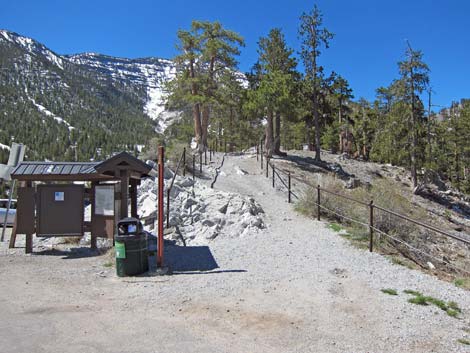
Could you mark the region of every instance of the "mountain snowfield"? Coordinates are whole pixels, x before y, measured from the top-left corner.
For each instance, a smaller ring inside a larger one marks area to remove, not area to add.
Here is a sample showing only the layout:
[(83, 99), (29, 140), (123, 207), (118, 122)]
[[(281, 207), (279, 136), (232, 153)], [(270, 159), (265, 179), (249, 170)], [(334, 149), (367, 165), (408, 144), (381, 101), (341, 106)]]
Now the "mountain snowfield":
[[(23, 62), (30, 63), (37, 58), (45, 58), (54, 68), (49, 72), (66, 70), (70, 63), (97, 73), (97, 77), (102, 80), (110, 79), (123, 85), (143, 88), (146, 93), (143, 104), (143, 113), (156, 122), (156, 132), (163, 133), (179, 116), (179, 112), (170, 112), (165, 110), (165, 99), (164, 84), (175, 77), (175, 67), (172, 61), (153, 57), (132, 59), (120, 58), (94, 53), (87, 53), (71, 55), (60, 55), (55, 53), (42, 44), (30, 38), (5, 30), (0, 30), (0, 45), (2, 41), (24, 49)], [(66, 124), (69, 129), (74, 129), (65, 119), (53, 113), (53, 109), (35, 102), (33, 97), (28, 97), (44, 116), (53, 117), (59, 123)], [(69, 88), (66, 82), (62, 82), (62, 86), (65, 90)], [(16, 63), (15, 68), (22, 69)]]
[(129, 59), (113, 57), (95, 53), (86, 53), (66, 56), (66, 59), (76, 64), (82, 65), (95, 70), (120, 82), (131, 82), (146, 87), (147, 97), (144, 107), (144, 111), (149, 117), (157, 122), (157, 132), (163, 133), (172, 122), (180, 116), (177, 112), (166, 112), (165, 107), (166, 99), (164, 89), (165, 83), (175, 77), (176, 71), (174, 64), (170, 60), (155, 58)]

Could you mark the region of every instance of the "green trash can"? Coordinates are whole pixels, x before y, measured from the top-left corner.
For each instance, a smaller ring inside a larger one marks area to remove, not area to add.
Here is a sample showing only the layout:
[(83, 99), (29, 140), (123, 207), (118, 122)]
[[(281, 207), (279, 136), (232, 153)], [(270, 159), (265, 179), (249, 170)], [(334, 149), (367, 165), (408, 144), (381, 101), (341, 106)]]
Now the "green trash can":
[(147, 239), (146, 234), (143, 230), (143, 226), (139, 220), (135, 218), (125, 218), (118, 222), (118, 233), (115, 238), (116, 268), (117, 275), (120, 277), (137, 275), (148, 271), (148, 256)]

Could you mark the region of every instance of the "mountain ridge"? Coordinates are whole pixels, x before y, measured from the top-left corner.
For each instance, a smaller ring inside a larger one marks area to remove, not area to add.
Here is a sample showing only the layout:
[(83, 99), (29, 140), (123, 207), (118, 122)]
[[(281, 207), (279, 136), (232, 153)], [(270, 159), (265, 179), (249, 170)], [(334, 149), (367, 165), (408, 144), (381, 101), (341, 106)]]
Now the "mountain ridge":
[[(64, 55), (54, 52), (38, 41), (11, 31), (1, 29), (0, 35), (0, 118), (3, 122), (0, 132), (0, 143), (7, 145), (13, 140), (24, 143), (30, 148), (27, 156), (40, 159), (64, 157), (68, 159), (74, 158), (77, 147), (79, 159), (87, 160), (100, 157), (121, 149), (138, 151), (153, 136), (164, 131), (180, 114), (165, 111), (164, 83), (175, 76), (174, 64), (168, 59), (153, 57), (131, 59), (90, 52)], [(50, 140), (38, 138), (38, 130), (45, 130), (45, 134)], [(59, 147), (51, 145), (50, 141), (58, 141)], [(34, 133), (27, 133), (18, 129), (34, 130)], [(5, 151), (1, 150), (0, 157), (4, 158)]]

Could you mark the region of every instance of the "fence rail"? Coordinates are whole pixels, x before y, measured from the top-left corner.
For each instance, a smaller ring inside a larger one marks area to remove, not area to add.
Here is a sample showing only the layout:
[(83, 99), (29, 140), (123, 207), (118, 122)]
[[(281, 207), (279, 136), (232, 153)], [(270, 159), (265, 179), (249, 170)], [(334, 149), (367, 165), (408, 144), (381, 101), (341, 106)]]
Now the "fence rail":
[[(321, 220), (321, 210), (334, 214), (338, 217), (363, 226), (369, 230), (369, 251), (373, 253), (374, 241), (374, 232), (375, 232), (404, 245), (410, 249), (426, 256), (466, 274), (470, 275), (469, 271), (449, 263), (411, 245), (404, 241), (381, 230), (374, 225), (374, 211), (378, 210), (407, 221), (425, 229), (429, 230), (462, 243), (470, 247), (470, 238), (464, 237), (447, 232), (436, 227), (411, 218), (375, 204), (373, 200), (367, 202), (323, 188), (319, 185), (314, 185), (308, 181), (295, 176), (293, 172), (276, 167), (269, 157), (265, 156), (266, 162), (264, 166), (263, 157), (262, 144), (260, 148), (256, 147), (257, 156), (257, 161), (261, 160), (260, 167), (262, 171), (265, 168), (266, 179), (269, 177), (269, 169), (271, 169), (272, 183), (274, 189), (276, 175), (288, 192), (288, 202), (291, 203), (291, 195), (297, 198), (292, 189), (291, 180), (294, 180), (317, 191), (317, 195), (315, 204), (317, 208), (317, 219)], [(343, 214), (337, 210), (331, 210), (321, 203), (321, 193), (327, 193), (335, 196), (358, 204), (368, 210), (368, 223), (353, 218)], [(287, 184), (280, 174), (280, 173), (287, 177)], [(262, 157), (258, 158), (258, 154)]]

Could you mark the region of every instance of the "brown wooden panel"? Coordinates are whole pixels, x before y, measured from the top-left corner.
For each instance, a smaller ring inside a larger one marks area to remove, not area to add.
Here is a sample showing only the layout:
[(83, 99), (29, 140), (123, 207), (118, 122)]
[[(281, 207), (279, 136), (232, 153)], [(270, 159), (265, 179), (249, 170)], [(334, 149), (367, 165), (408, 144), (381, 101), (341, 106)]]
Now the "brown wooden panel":
[(66, 185), (42, 185), (38, 186), (38, 223), (37, 236), (83, 236), (84, 210), (84, 189), (83, 185), (76, 185), (68, 184)]
[(35, 189), (32, 187), (19, 187), (17, 193), (18, 191), (18, 198), (16, 215), (17, 219), (17, 226), (16, 233), (21, 234), (31, 234), (35, 233)]
[(91, 235), (98, 237), (103, 237), (113, 239), (114, 235), (115, 221), (114, 216), (106, 216), (96, 215), (92, 218), (91, 227)]

